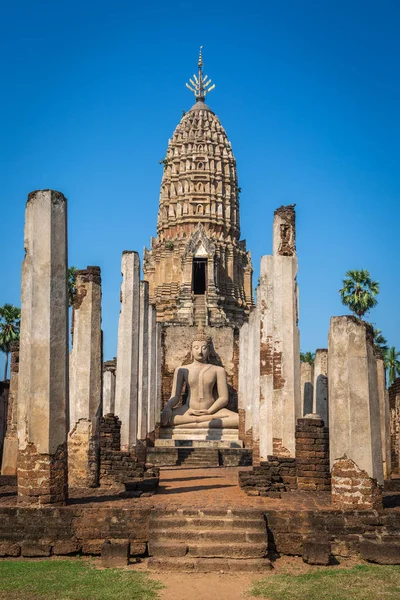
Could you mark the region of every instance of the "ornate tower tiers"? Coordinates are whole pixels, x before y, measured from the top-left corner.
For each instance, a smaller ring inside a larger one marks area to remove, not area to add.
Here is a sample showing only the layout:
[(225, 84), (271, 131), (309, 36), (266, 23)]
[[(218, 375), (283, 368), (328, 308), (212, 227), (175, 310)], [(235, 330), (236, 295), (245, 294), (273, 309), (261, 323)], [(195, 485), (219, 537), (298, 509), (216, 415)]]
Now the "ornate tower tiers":
[(240, 241), (239, 192), (235, 159), (225, 131), (218, 118), (205, 103), (205, 94), (215, 86), (210, 86), (211, 80), (202, 74), (202, 57), (200, 52), (197, 76), (193, 76), (188, 87), (195, 92), (196, 103), (182, 118), (169, 142), (164, 164), (164, 173), (162, 178), (156, 238), (152, 238), (150, 250), (145, 249), (144, 262), (144, 276), (149, 283), (150, 301), (156, 305), (158, 321), (179, 324), (192, 325), (198, 322), (208, 325), (239, 325), (246, 320), (252, 303), (252, 269), (250, 253), (246, 251), (245, 241)]

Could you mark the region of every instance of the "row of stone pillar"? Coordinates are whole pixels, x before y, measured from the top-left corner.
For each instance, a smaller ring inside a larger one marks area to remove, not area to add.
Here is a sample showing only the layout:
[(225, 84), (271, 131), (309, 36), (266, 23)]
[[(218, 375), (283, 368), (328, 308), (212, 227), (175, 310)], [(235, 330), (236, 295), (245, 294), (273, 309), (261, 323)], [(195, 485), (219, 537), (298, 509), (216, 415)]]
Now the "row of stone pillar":
[[(240, 412), (245, 421), (244, 440), (253, 446), (253, 464), (267, 462), (269, 456), (295, 457), (295, 434), (297, 421), (307, 413), (318, 414), (330, 430), (330, 466), (345, 455), (370, 477), (382, 485), (384, 476), (390, 475), (389, 440), (389, 407), (385, 384), (383, 362), (374, 355), (372, 328), (366, 323), (349, 316), (331, 318), (328, 350), (317, 350), (314, 371), (309, 367), (309, 380), (301, 376), (296, 283), (297, 261), (295, 250), (295, 217), (293, 207), (282, 207), (275, 212), (273, 234), (274, 255), (262, 257), (256, 303), (248, 323), (242, 326), (240, 334), (239, 389)], [(302, 396), (300, 388), (307, 383), (308, 396)]]
[[(21, 322), (19, 369), (12, 368), (10, 385), (11, 413), (2, 470), (2, 474), (14, 474), (17, 466), (19, 500), (41, 504), (62, 504), (66, 501), (68, 487), (91, 487), (99, 485), (100, 419), (103, 413), (103, 371), (101, 313), (101, 278), (99, 266), (77, 271), (73, 304), (72, 333), (72, 349), (69, 356), (67, 266), (67, 201), (61, 193), (50, 190), (40, 190), (29, 195), (25, 214), (25, 256), (22, 269)], [(135, 450), (138, 440), (146, 440), (154, 431), (160, 403), (160, 379), (161, 333), (156, 323), (154, 308), (149, 305), (148, 284), (139, 280), (140, 265), (137, 253), (125, 252), (122, 259), (123, 279), (118, 341), (118, 366), (106, 362), (104, 384), (107, 413), (117, 413), (122, 422), (122, 449)]]
[(117, 362), (115, 389), (115, 412), (121, 420), (121, 450), (136, 451), (139, 442), (144, 442), (154, 434), (155, 428), (161, 409), (161, 325), (156, 323), (156, 308), (149, 304), (149, 286), (147, 281), (140, 281), (140, 260), (137, 252), (125, 251), (122, 257), (121, 309), (119, 318)]

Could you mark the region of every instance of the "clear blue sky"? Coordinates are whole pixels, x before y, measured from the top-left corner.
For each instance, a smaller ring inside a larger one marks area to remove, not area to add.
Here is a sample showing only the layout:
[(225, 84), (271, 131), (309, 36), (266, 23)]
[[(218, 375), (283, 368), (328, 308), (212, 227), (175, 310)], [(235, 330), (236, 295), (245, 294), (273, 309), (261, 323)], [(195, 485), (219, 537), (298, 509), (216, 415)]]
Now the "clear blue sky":
[(20, 304), (20, 273), (23, 256), (23, 220), (27, 194), (34, 189), (53, 188), (62, 191), (69, 200), (69, 263), (77, 266), (100, 265), (103, 279), (103, 323), (106, 360), (116, 354), (121, 252), (126, 248), (141, 251), (155, 231), (162, 166), (158, 164), (180, 116), (194, 101), (184, 84), (195, 70), (199, 45), (204, 44), (205, 71), (218, 85), (209, 97), (209, 106), (217, 113), (231, 140), (239, 171), (242, 235), (253, 255), (254, 283), (258, 278), (260, 255), (270, 253), (273, 210), (282, 204), (297, 203), (301, 346), (304, 351), (326, 346), (330, 315), (346, 314), (337, 293), (346, 270), (367, 268), (382, 287), (378, 305), (369, 318), (381, 328), (391, 344), (400, 348), (398, 252), (400, 206), (399, 157), (400, 123), (399, 45), (400, 5), (396, 0), (347, 0), (181, 1), (140, 3), (133, 1), (59, 2), (23, 0), (3, 3), (0, 27), (1, 92), (0, 99), (0, 164), (2, 232), (0, 303)]

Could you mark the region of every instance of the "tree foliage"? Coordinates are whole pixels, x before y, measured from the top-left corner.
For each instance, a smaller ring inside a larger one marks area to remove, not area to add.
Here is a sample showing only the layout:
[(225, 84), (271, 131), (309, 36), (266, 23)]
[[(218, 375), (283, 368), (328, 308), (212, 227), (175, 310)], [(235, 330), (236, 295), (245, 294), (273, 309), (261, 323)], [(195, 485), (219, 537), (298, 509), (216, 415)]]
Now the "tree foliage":
[(72, 306), (75, 292), (76, 290), (75, 286), (76, 276), (78, 269), (74, 266), (72, 266), (68, 268), (68, 300), (69, 306)]
[(360, 319), (371, 309), (378, 303), (376, 297), (379, 292), (379, 283), (372, 280), (368, 270), (364, 269), (360, 270), (350, 270), (346, 273), (346, 277), (343, 281), (343, 286), (339, 291), (341, 297), (342, 303), (346, 306)]
[(18, 340), (20, 335), (20, 325), (21, 309), (10, 304), (4, 304), (0, 309), (0, 350), (6, 354), (5, 368), (4, 375), (4, 380), (7, 380), (8, 362), (11, 342)]
[(388, 349), (388, 343), (386, 339), (383, 335), (381, 330), (373, 326), (373, 336), (374, 334), (373, 342), (375, 354), (380, 357), (384, 358), (386, 353)]
[(388, 373), (389, 385), (393, 384), (396, 378), (400, 376), (400, 352), (396, 351), (396, 347), (391, 347), (386, 351), (384, 359), (385, 368), (387, 369)]
[(313, 365), (315, 360), (315, 353), (309, 352), (301, 352), (300, 354), (300, 358), (301, 362), (306, 363)]

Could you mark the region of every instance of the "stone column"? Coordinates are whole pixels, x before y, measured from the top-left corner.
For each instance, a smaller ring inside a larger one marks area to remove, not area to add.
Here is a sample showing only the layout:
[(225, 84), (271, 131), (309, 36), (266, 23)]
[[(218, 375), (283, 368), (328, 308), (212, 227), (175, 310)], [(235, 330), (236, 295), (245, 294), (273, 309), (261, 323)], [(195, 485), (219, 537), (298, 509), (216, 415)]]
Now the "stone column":
[(257, 293), (257, 312), (259, 316), (259, 345), (260, 349), (259, 360), (259, 379), (260, 383), (259, 398), (259, 413), (260, 461), (268, 461), (268, 456), (273, 455), (274, 421), (273, 413), (274, 397), (274, 256), (261, 256), (260, 283)]
[(41, 190), (29, 194), (26, 208), (25, 223), (25, 256), (22, 269), (20, 360), (18, 392), (18, 493), (19, 501), (33, 504), (64, 504), (67, 498), (68, 368), (68, 307), (67, 284), (67, 201), (61, 193), (50, 190)]
[(313, 413), (313, 401), (314, 379), (314, 365), (306, 362), (301, 362), (301, 388), (302, 408), (302, 412), (303, 416)]
[(112, 359), (114, 360), (107, 361), (103, 363), (103, 415), (111, 414), (115, 414), (115, 394), (116, 372), (116, 358)]
[(249, 347), (249, 323), (245, 323), (240, 327), (239, 338), (239, 365), (238, 388), (238, 402), (239, 424), (239, 439), (243, 441), (246, 446), (246, 408), (248, 399), (247, 398), (247, 389), (248, 375), (247, 375)]
[(382, 358), (378, 357), (376, 361), (377, 365), (378, 389), (379, 399), (381, 432), (382, 452), (384, 478), (389, 480), (391, 472), (391, 458), (390, 435), (390, 418), (389, 395), (386, 386), (386, 375), (384, 361)]
[(260, 326), (260, 312), (257, 305), (250, 315), (249, 322), (249, 352), (248, 361), (249, 385), (248, 390), (246, 412), (247, 421), (245, 423), (246, 433), (250, 429), (252, 433), (253, 466), (260, 464), (260, 429), (263, 425), (260, 421)]
[(7, 428), (4, 441), (2, 461), (1, 475), (17, 475), (17, 469), (18, 440), (17, 431), (18, 397), (19, 350), (19, 341), (11, 343), (10, 385), (8, 399)]
[(257, 296), (257, 303), (261, 321), (260, 327), (261, 343), (260, 356), (261, 360), (260, 369), (261, 382), (260, 397), (260, 439), (262, 451), (261, 460), (266, 460), (266, 453), (278, 456), (295, 457), (295, 432), (296, 420), (302, 414), (301, 398), (299, 333), (298, 328), (297, 261), (295, 243), (295, 214), (293, 206), (277, 208), (274, 215), (273, 238), (273, 256), (262, 256), (260, 284)]
[(68, 464), (69, 486), (74, 487), (97, 487), (99, 478), (99, 422), (102, 412), (102, 343), (101, 320), (101, 280), (100, 267), (94, 266), (88, 266), (86, 270), (77, 271), (75, 287), (76, 291), (73, 303), (73, 337), (72, 350), (70, 356), (70, 372), (69, 376), (70, 396), (70, 430), (68, 438)]
[(119, 320), (117, 362), (118, 366), (116, 378), (115, 407), (115, 412), (121, 421), (121, 451), (135, 450), (137, 439), (138, 411), (138, 377), (139, 355), (139, 297), (140, 275), (140, 263), (138, 253), (131, 251), (124, 251), (122, 257), (122, 264), (121, 268), (123, 279), (121, 289), (121, 310)]
[(323, 420), (326, 427), (329, 427), (328, 395), (328, 349), (317, 349), (315, 354), (314, 371), (313, 409), (312, 412), (319, 415)]
[(148, 364), (149, 344), (148, 317), (149, 309), (149, 286), (147, 281), (140, 281), (140, 290), (139, 329), (139, 355), (138, 378), (138, 439), (145, 442), (147, 435), (148, 413)]
[(398, 377), (390, 387), (388, 391), (389, 395), (390, 421), (390, 430), (391, 472), (398, 474), (400, 470), (400, 377)]
[(156, 423), (157, 397), (157, 334), (156, 311), (155, 306), (149, 305), (148, 314), (148, 402), (147, 400), (148, 409), (147, 432), (152, 434), (155, 430)]
[(162, 329), (163, 325), (160, 323), (156, 323), (156, 392), (155, 415), (155, 420), (156, 426), (160, 421), (160, 416), (162, 408), (162, 367), (164, 358), (163, 356), (162, 333)]
[(376, 479), (379, 485), (383, 485), (383, 473), (379, 401), (376, 362), (373, 349), (373, 333), (370, 325), (351, 316), (331, 317), (328, 348), (329, 352), (328, 377), (329, 389), (330, 455), (331, 469), (337, 461), (345, 456), (356, 464), (358, 468), (366, 472), (370, 478)]
[(7, 426), (8, 401), (9, 395), (9, 390), (10, 386), (9, 381), (5, 380), (6, 381), (0, 381), (0, 460), (2, 459), (3, 453), (3, 449), (6, 432)]

